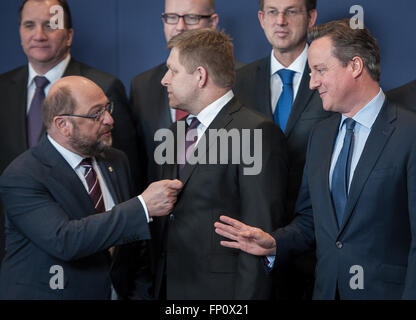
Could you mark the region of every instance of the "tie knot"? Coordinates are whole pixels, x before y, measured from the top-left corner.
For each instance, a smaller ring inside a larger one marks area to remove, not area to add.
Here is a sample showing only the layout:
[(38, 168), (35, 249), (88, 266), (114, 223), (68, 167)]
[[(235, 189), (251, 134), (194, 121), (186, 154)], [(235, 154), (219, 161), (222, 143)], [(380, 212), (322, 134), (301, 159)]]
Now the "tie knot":
[(90, 158), (86, 158), (82, 160), (80, 164), (80, 166), (87, 167), (92, 167), (92, 159)]
[(36, 76), (34, 79), (35, 85), (36, 83), (36, 88), (44, 89), (49, 83), (49, 81), (46, 77), (40, 76)]
[(344, 121), (346, 125), (346, 130), (349, 131), (353, 131), (354, 127), (355, 127), (356, 121), (351, 118), (346, 118)]
[(295, 72), (291, 70), (286, 69), (282, 69), (278, 71), (277, 72), (281, 79), (284, 85), (291, 85), (293, 81), (293, 77)]
[(193, 117), (189, 126), (188, 129), (189, 130), (195, 129), (200, 123), (200, 121), (196, 118), (198, 117)]

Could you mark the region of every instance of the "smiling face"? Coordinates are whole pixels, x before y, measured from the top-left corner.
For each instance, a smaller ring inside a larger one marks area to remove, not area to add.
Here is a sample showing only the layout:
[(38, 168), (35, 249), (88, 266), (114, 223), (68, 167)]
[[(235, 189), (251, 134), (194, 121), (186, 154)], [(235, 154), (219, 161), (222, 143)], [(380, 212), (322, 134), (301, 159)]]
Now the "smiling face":
[[(308, 14), (304, 0), (264, 0), (264, 8), (258, 12), (258, 18), (268, 40), (277, 54), (291, 52), (297, 55), (301, 53), (306, 44), (307, 30), (314, 25), (317, 15), (316, 10), (311, 10)], [(296, 14), (288, 14), (284, 15), (283, 12), (291, 12)]]
[(32, 0), (25, 4), (21, 14), (21, 21), (19, 29), (22, 47), (29, 61), (37, 72), (44, 74), (65, 58), (68, 54), (72, 43), (73, 33), (73, 29), (52, 29), (50, 26), (50, 20), (53, 15), (49, 10), (51, 6), (60, 4), (55, 0), (46, 0), (42, 1)]
[(160, 83), (167, 88), (170, 107), (193, 113), (191, 109), (197, 98), (199, 77), (197, 71), (189, 73), (179, 60), (180, 50), (174, 47), (172, 49), (167, 61), (168, 70)]
[(308, 60), (311, 71), (310, 88), (312, 90), (316, 89), (319, 93), (325, 110), (330, 111), (337, 112), (345, 114), (351, 111), (353, 105), (352, 100), (355, 92), (354, 85), (354, 71), (352, 61), (345, 66), (343, 66), (342, 62), (332, 55), (333, 48), (332, 41), (327, 35), (323, 37), (313, 41), (308, 51)]
[(211, 18), (202, 18), (198, 24), (193, 25), (189, 25), (185, 24), (183, 19), (179, 19), (179, 22), (176, 24), (170, 24), (164, 23), (164, 31), (166, 40), (168, 43), (170, 39), (176, 35), (181, 33), (187, 30), (205, 28), (216, 28), (219, 20), (218, 15), (214, 14), (214, 9), (211, 4), (211, 0), (165, 0), (165, 13), (172, 13), (180, 15), (192, 14), (201, 15), (210, 15), (212, 14)]

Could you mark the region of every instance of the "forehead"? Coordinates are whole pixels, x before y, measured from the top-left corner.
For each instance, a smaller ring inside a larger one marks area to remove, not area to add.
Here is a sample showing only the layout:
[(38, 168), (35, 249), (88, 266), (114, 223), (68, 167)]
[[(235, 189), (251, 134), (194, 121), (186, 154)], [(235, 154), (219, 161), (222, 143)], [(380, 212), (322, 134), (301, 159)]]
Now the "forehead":
[(294, 7), (298, 8), (302, 7), (306, 7), (305, 4), (305, 0), (265, 0), (264, 3), (264, 8), (270, 8), (268, 7), (279, 8), (285, 8)]
[(336, 59), (332, 54), (333, 47), (332, 42), (332, 40), (327, 36), (323, 37), (313, 41), (310, 46), (308, 52), (308, 59), (310, 63), (311, 66), (322, 63), (323, 64), (327, 63), (328, 61), (332, 59)]
[(50, 13), (50, 7), (55, 5), (59, 5), (59, 2), (55, 0), (45, 0), (41, 1), (35, 0), (29, 0), (24, 6), (22, 10), (21, 17), (22, 21), (33, 19), (45, 19), (49, 20), (54, 14), (55, 13)]
[(186, 14), (194, 13), (196, 14), (200, 14), (205, 13), (210, 10), (209, 0), (166, 0), (165, 3), (165, 12), (181, 14), (181, 15)]

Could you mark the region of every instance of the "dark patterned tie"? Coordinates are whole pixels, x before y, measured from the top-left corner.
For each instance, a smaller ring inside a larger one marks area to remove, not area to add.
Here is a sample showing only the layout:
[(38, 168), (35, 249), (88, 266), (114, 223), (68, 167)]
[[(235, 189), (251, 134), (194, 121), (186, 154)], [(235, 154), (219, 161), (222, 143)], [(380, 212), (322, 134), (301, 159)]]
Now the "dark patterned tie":
[(80, 164), (84, 169), (84, 176), (86, 180), (88, 187), (88, 192), (97, 213), (105, 212), (104, 200), (98, 179), (95, 171), (92, 165), (92, 158), (84, 158)]
[(286, 69), (282, 69), (277, 72), (281, 79), (283, 83), (283, 89), (276, 106), (274, 114), (274, 122), (279, 125), (282, 131), (284, 131), (291, 111), (293, 99), (293, 95), (294, 95), (292, 86), (293, 82), (293, 77), (295, 73), (294, 71)]
[(332, 176), (331, 192), (334, 208), (335, 209), (339, 227), (341, 227), (348, 195), (348, 191), (350, 171), (351, 160), (353, 151), (354, 141), (354, 127), (356, 123), (353, 119), (349, 118), (344, 120), (346, 127), (346, 132), (342, 148), (337, 160)]
[[(187, 163), (187, 159), (186, 154), (188, 150), (191, 146), (195, 144), (198, 138), (196, 134), (195, 137), (193, 139), (189, 141), (189, 139), (185, 139), (185, 153), (184, 155), (185, 163)], [(185, 133), (185, 137), (187, 137), (189, 131), (193, 129), (196, 129), (200, 123), (200, 121), (196, 118), (198, 117), (194, 117), (191, 122), (191, 123), (188, 128), (187, 128)], [(179, 169), (179, 177), (181, 174), (181, 172), (185, 165), (186, 164), (179, 164), (178, 171)]]
[(45, 98), (45, 94), (44, 89), (49, 84), (49, 80), (45, 77), (41, 76), (35, 76), (34, 80), (36, 87), (35, 93), (32, 100), (27, 118), (27, 134), (28, 144), (30, 148), (36, 145), (42, 130), (42, 104)]

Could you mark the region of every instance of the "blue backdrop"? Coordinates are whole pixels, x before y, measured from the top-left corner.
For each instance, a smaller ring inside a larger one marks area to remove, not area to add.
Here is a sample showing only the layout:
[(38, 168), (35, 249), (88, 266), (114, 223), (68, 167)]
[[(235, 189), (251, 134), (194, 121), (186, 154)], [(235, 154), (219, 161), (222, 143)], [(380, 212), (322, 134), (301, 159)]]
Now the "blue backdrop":
[[(113, 74), (121, 79), (129, 90), (131, 79), (137, 74), (149, 69), (165, 60), (168, 54), (166, 50), (162, 24), (160, 16), (164, 7), (164, 0), (68, 0), (71, 8), (75, 33), (72, 54), (76, 59)], [(381, 84), (385, 91), (416, 78), (416, 18), (416, 0), (318, 0), (318, 23), (353, 16), (349, 11), (351, 6), (359, 5), (363, 6), (365, 23), (379, 42), (382, 58), (381, 65), (382, 69)], [(245, 62), (250, 62), (269, 54), (271, 50), (257, 19), (258, 0), (216, 0), (216, 10), (220, 15), (220, 28), (228, 33), (234, 40), (236, 59)], [(2, 44), (0, 50), (0, 74), (25, 63), (26, 59), (20, 47), (17, 12), (21, 0), (1, 0), (0, 5), (0, 25)]]

